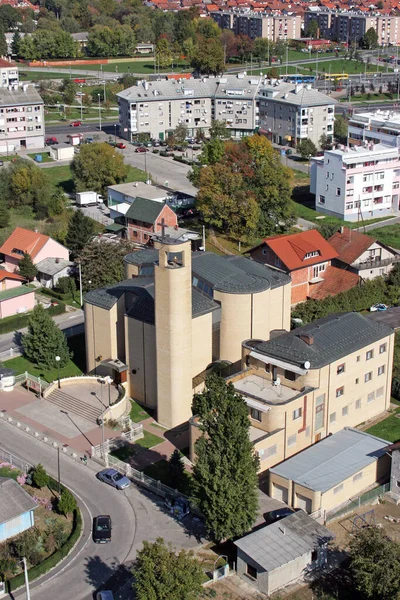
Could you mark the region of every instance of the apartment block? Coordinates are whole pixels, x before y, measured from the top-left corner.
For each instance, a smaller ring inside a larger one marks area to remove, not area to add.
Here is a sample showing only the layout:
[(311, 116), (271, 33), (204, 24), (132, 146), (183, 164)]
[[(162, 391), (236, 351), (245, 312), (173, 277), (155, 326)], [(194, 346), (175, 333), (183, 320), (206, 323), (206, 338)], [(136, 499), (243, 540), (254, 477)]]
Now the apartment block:
[(253, 39), (261, 37), (274, 41), (300, 38), (301, 34), (301, 16), (294, 14), (286, 14), (256, 13), (248, 10), (244, 13), (232, 12), (218, 12), (211, 12), (210, 15), (218, 24), (223, 29), (229, 29), (237, 35), (245, 35)]
[(368, 148), (360, 146), (350, 148), (346, 147), (336, 150), (326, 151), (323, 157), (312, 158), (310, 190), (316, 196), (315, 205), (318, 212), (336, 216), (347, 221), (367, 220), (392, 214), (399, 209), (400, 167), (400, 162), (398, 149), (380, 144), (369, 144)]
[(295, 147), (299, 141), (309, 138), (318, 146), (321, 135), (325, 133), (328, 137), (333, 135), (334, 119), (334, 106), (336, 102), (326, 95), (314, 89), (309, 85), (275, 82), (275, 84), (265, 85), (261, 88), (259, 104), (260, 118), (260, 130), (273, 142), (282, 145), (290, 145)]
[(0, 88), (0, 152), (4, 153), (15, 152), (21, 149), (39, 149), (44, 147), (45, 124), (44, 121), (44, 105), (43, 101), (35, 88), (24, 84), (21, 88), (16, 85), (12, 87), (12, 91), (8, 88)]
[(15, 63), (4, 59), (0, 59), (0, 87), (3, 88), (14, 89), (14, 86), (19, 86), (19, 76), (18, 69)]
[(348, 144), (361, 145), (367, 143), (382, 144), (394, 147), (400, 147), (400, 112), (396, 112), (389, 110), (378, 110), (370, 112), (354, 113), (349, 120), (348, 127)]
[(200, 130), (207, 133), (214, 120), (223, 120), (234, 138), (251, 134), (259, 126), (258, 93), (261, 82), (261, 77), (250, 77), (245, 73), (215, 78), (190, 79), (147, 81), (142, 81), (118, 94), (120, 131), (123, 138), (133, 141), (140, 134), (146, 134), (150, 137), (164, 140), (181, 122), (187, 126), (189, 136), (193, 136)]

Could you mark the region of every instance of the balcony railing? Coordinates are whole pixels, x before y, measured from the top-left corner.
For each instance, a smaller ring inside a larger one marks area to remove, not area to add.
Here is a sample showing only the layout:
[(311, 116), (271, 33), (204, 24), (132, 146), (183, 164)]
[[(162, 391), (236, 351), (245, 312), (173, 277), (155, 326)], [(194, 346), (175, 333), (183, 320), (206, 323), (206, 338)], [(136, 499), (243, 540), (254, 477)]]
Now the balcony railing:
[(400, 254), (389, 258), (383, 259), (376, 258), (360, 262), (354, 264), (353, 267), (359, 270), (370, 268), (375, 268), (387, 266), (400, 261)]

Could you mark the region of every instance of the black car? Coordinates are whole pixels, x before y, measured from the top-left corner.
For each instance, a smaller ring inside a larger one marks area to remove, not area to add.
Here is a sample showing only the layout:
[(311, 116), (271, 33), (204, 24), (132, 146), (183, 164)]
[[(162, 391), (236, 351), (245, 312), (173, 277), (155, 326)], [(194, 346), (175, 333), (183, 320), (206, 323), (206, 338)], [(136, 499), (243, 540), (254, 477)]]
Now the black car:
[(101, 515), (93, 518), (93, 541), (96, 543), (107, 543), (111, 542), (111, 532), (112, 528), (111, 521), (111, 517), (108, 515)]
[(271, 524), (284, 518), (295, 512), (294, 510), (288, 507), (282, 507), (284, 508), (277, 509), (264, 514), (264, 518), (267, 524)]

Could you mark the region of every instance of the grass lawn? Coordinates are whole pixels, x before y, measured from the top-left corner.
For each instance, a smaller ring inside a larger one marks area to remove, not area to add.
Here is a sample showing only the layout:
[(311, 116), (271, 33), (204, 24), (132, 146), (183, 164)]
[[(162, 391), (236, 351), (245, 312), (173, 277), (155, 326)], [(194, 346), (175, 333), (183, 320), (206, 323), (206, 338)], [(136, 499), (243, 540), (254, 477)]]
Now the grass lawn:
[(164, 441), (164, 439), (160, 437), (146, 431), (144, 431), (144, 437), (136, 442), (136, 445), (140, 446), (144, 448), (149, 449), (154, 447), (158, 445)]
[(128, 174), (125, 181), (127, 183), (136, 181), (140, 181), (145, 182), (146, 180), (146, 175), (145, 171), (129, 165), (128, 168)]
[(132, 421), (136, 423), (137, 423), (151, 417), (151, 416), (144, 407), (140, 405), (136, 402), (134, 400), (130, 400), (131, 406), (130, 415), (129, 415)]
[(395, 413), (379, 423), (366, 430), (367, 433), (392, 442), (396, 442), (400, 440), (400, 418), (397, 418), (396, 415), (400, 414), (400, 408), (398, 408)]
[[(352, 222), (344, 221), (339, 218), (319, 213), (313, 209), (298, 202), (295, 202), (295, 211), (298, 218), (302, 218), (310, 221), (318, 225), (324, 223), (340, 226), (345, 226), (351, 229), (361, 228), (364, 223), (366, 225), (387, 220), (391, 217), (384, 217), (361, 222)], [(374, 237), (378, 238), (377, 232), (385, 232), (386, 228), (380, 228), (367, 233)], [(398, 246), (396, 247), (400, 248), (400, 225), (398, 225)], [(396, 227), (396, 225), (386, 227), (389, 229), (392, 227)], [(378, 240), (383, 241), (380, 236)]]
[[(356, 94), (351, 97), (351, 103), (360, 102), (366, 102), (371, 101), (369, 102), (380, 100), (378, 101), (383, 101), (394, 102), (394, 95), (387, 93), (382, 93), (382, 94), (370, 92), (366, 92), (365, 94)], [(348, 102), (348, 97), (344, 98), (340, 98), (340, 102)]]
[(144, 473), (148, 476), (166, 485), (177, 489), (178, 491), (187, 496), (190, 496), (191, 492), (191, 485), (192, 475), (185, 470), (183, 481), (176, 486), (172, 484), (169, 472), (168, 464), (168, 460), (162, 460), (157, 462), (150, 465), (144, 469)]
[[(13, 358), (4, 362), (4, 365), (8, 368), (14, 369), (17, 375), (27, 371), (32, 375), (42, 378), (49, 383), (57, 380), (58, 374), (57, 368), (45, 370), (38, 367), (22, 356), (20, 357)], [(82, 374), (82, 372), (76, 364), (71, 359), (64, 368), (60, 368), (60, 378), (64, 377), (77, 376)]]
[(157, 436), (146, 431), (144, 431), (144, 437), (140, 439), (133, 443), (128, 443), (123, 446), (112, 451), (110, 454), (115, 457), (122, 461), (126, 461), (132, 456), (136, 455), (138, 452), (138, 446), (143, 448), (148, 449), (152, 448), (158, 445), (165, 440)]
[[(33, 71), (25, 71), (19, 72), (20, 79), (23, 81), (38, 81), (52, 79), (63, 79), (66, 77), (61, 73), (53, 72), (45, 70), (47, 71), (39, 71), (41, 72)], [(77, 74), (71, 73), (71, 78), (81, 78), (82, 76)], [(68, 76), (69, 78), (69, 71)]]
[(7, 156), (0, 156), (0, 160), (3, 162), (7, 162), (13, 161), (19, 158), (19, 156), (12, 153), (11, 153)]
[(395, 248), (400, 249), (400, 224), (394, 224), (382, 228), (378, 228), (368, 232), (367, 233), (381, 242), (385, 244)]
[[(327, 73), (336, 74), (341, 74), (343, 73), (352, 75), (357, 74), (364, 74), (365, 70), (365, 65), (354, 60), (347, 60), (340, 58), (321, 62), (319, 60), (308, 64), (306, 67), (305, 72), (315, 73), (318, 69), (318, 74)], [(386, 67), (379, 66), (378, 71), (374, 67), (373, 72), (386, 72)]]
[[(100, 65), (84, 64), (79, 65), (79, 69), (94, 71), (100, 78), (102, 71), (111, 72), (115, 73), (117, 78), (122, 73), (129, 73), (150, 74), (154, 73), (154, 59), (148, 58), (142, 61), (138, 61), (118, 62)], [(186, 62), (182, 61), (179, 63), (164, 69), (160, 69), (160, 72), (175, 72), (177, 73), (190, 70), (190, 65)], [(61, 68), (69, 69), (69, 65), (64, 67), (56, 67)]]
[(28, 154), (28, 156), (34, 160), (35, 160), (36, 156), (41, 156), (42, 158), (42, 163), (53, 162), (54, 162), (52, 158), (50, 157), (49, 153), (44, 152), (42, 153), (36, 153)]
[[(99, 110), (95, 108), (83, 109), (82, 114), (80, 108), (72, 108), (68, 109), (68, 116), (66, 116), (64, 112), (60, 113), (56, 108), (46, 108), (45, 121), (50, 122), (58, 121), (66, 124), (70, 121), (77, 120), (82, 120), (82, 122), (88, 119), (99, 119)], [(108, 110), (101, 108), (101, 114), (102, 120), (110, 118), (115, 119), (118, 115), (116, 108)]]

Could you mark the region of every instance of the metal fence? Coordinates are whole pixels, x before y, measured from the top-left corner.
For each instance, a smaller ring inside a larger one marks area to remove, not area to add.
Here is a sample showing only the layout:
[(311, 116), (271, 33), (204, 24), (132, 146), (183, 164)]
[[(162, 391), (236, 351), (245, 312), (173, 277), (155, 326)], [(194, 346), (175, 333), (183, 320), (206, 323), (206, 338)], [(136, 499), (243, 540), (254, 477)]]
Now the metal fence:
[(102, 458), (110, 454), (108, 453), (113, 450), (121, 447), (128, 442), (134, 442), (144, 437), (143, 428), (143, 424), (134, 424), (128, 432), (123, 432), (120, 437), (116, 438), (111, 438), (104, 441), (104, 443), (91, 447), (91, 456), (97, 458)]
[(0, 461), (5, 462), (11, 465), (16, 467), (26, 474), (34, 466), (16, 457), (11, 453), (8, 452), (1, 448), (0, 449)]
[(389, 482), (366, 492), (353, 500), (349, 499), (348, 503), (336, 509), (334, 509), (325, 513), (325, 523), (328, 523), (339, 518), (348, 515), (361, 506), (373, 503), (380, 497), (389, 491), (390, 487)]
[(22, 348), (20, 347), (16, 347), (14, 348), (10, 348), (7, 350), (0, 353), (0, 359), (1, 361), (6, 360), (13, 357), (18, 357), (22, 355)]

